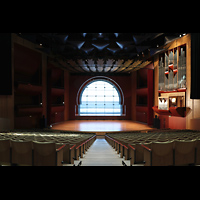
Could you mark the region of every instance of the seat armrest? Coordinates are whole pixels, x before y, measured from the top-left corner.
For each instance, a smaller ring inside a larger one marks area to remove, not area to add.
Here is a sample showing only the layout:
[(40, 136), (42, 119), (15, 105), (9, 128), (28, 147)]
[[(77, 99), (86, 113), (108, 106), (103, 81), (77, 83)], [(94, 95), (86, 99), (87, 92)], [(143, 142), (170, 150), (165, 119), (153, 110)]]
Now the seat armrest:
[(129, 144), (128, 146), (133, 150), (135, 151), (135, 148)]
[(152, 150), (144, 145), (142, 143), (141, 145), (144, 149), (144, 166), (152, 166)]
[(145, 149), (150, 152), (153, 151), (151, 149), (142, 144), (140, 145)]
[(65, 143), (64, 145), (63, 145), (57, 149), (56, 148), (56, 152), (58, 152), (63, 149), (66, 145)]

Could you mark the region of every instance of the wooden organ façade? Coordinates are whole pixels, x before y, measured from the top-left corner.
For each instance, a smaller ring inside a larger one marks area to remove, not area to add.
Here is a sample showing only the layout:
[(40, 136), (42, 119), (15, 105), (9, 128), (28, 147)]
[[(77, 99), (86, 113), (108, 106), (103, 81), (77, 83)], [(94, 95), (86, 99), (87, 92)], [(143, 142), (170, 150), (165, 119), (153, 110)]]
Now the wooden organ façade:
[(164, 115), (183, 117), (185, 117), (186, 116), (190, 109), (185, 107), (186, 103), (185, 104), (186, 84), (186, 45), (182, 45), (175, 48), (168, 50), (165, 52), (159, 55), (159, 84), (158, 89), (159, 87), (158, 94), (159, 92), (158, 102), (158, 106), (154, 106), (153, 109), (156, 113)]

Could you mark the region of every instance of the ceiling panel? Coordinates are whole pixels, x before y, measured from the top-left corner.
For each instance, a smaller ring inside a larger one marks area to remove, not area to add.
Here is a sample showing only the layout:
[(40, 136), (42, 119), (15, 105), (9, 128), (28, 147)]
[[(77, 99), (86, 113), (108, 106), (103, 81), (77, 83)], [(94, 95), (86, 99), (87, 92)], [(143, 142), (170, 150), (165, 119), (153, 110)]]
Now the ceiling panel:
[(65, 68), (72, 72), (83, 73), (127, 73), (144, 67), (150, 63), (153, 55), (163, 50), (162, 46), (180, 37), (184, 33), (113, 33), (73, 33), (67, 32), (65, 33), (16, 33), (18, 36), (37, 44), (40, 44), (40, 50), (54, 57), (62, 68)]

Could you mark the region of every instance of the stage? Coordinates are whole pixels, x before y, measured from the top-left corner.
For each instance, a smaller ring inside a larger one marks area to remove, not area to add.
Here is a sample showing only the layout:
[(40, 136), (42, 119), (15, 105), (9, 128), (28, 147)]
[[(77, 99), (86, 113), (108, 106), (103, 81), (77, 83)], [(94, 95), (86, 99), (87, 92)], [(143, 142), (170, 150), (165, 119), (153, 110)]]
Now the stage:
[(60, 123), (54, 124), (53, 124), (51, 129), (57, 130), (74, 131), (93, 132), (97, 133), (110, 132), (132, 131), (133, 131), (149, 130), (154, 129), (143, 123), (131, 121), (132, 120), (68, 120), (70, 121), (65, 121)]

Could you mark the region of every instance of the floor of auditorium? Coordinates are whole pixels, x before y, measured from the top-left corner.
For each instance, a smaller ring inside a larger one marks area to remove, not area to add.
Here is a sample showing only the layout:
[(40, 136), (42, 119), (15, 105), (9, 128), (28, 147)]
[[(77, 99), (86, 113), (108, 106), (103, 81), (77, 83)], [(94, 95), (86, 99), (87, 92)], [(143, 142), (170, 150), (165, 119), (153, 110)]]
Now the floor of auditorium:
[(96, 139), (92, 146), (88, 149), (88, 151), (81, 160), (82, 161), (82, 165), (80, 166), (122, 166), (122, 161), (123, 159), (119, 157), (119, 153), (118, 155), (113, 148), (109, 145), (105, 139)]
[[(120, 158), (120, 156), (107, 142), (104, 138), (100, 138), (99, 136), (88, 150), (83, 156), (83, 158), (81, 158), (77, 161), (74, 162), (76, 166), (81, 160), (82, 162), (81, 166), (123, 166), (122, 161), (128, 166), (130, 166), (130, 161), (128, 160), (124, 160), (124, 158)], [(145, 166), (142, 164), (138, 164), (136, 165), (131, 165), (134, 166)]]
[(144, 130), (148, 130), (152, 129), (152, 128), (145, 124), (140, 122), (137, 122), (129, 120), (68, 120), (70, 121), (66, 121), (59, 123), (53, 124), (51, 129), (58, 130), (73, 131), (77, 131), (96, 132), (106, 132), (129, 131)]

